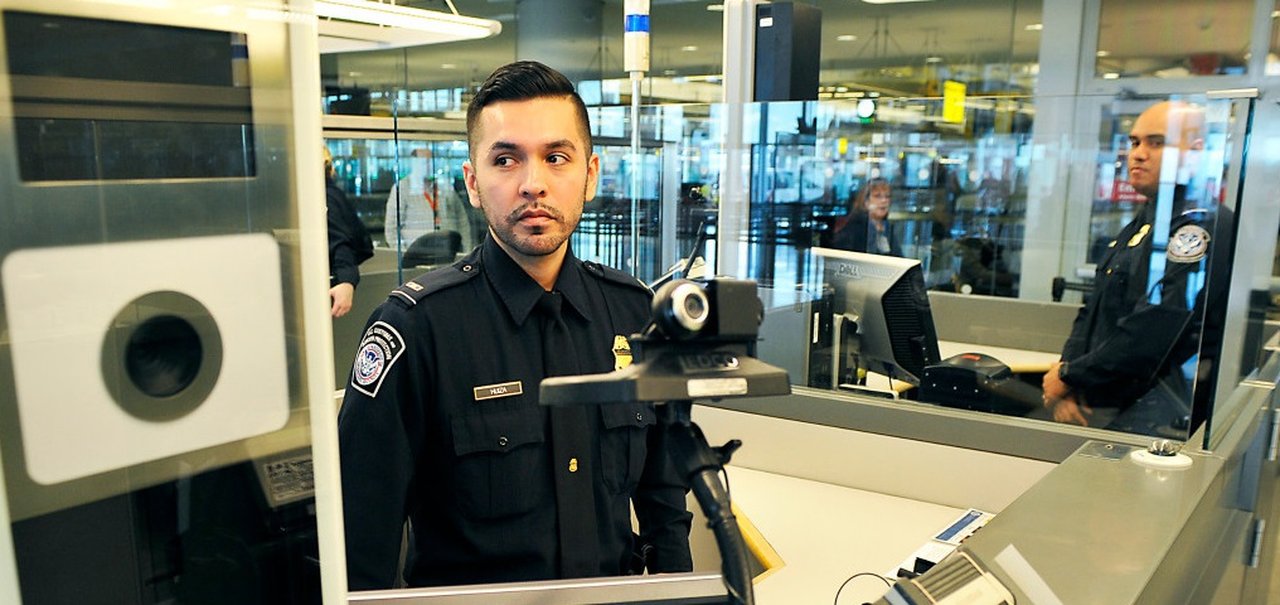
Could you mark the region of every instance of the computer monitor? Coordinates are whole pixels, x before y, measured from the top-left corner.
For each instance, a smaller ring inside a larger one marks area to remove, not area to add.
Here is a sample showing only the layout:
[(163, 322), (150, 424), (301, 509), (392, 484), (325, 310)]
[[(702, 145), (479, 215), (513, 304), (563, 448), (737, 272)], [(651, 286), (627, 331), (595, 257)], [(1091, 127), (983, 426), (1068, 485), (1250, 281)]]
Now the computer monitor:
[(849, 373), (848, 360), (853, 359), (859, 367), (919, 386), (925, 366), (940, 362), (936, 333), (919, 260), (815, 247), (812, 251), (814, 258), (821, 261), (825, 294), (830, 297), (832, 344), (836, 354), (832, 369), (833, 382), (840, 383)]

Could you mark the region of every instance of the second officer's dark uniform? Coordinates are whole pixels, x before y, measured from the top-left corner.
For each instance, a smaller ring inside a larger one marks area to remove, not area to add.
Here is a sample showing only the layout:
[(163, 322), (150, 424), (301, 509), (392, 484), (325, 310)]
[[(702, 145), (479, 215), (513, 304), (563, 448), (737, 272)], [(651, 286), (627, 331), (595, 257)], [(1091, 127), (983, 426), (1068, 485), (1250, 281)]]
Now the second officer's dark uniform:
[[(1181, 366), (1195, 355), (1216, 359), (1221, 327), (1219, 318), (1225, 299), (1232, 217), (1230, 211), (1197, 209), (1180, 210), (1170, 223), (1167, 246), (1156, 243), (1156, 203), (1146, 203), (1137, 217), (1124, 227), (1097, 263), (1093, 289), (1079, 312), (1063, 351), (1060, 377), (1093, 408), (1117, 408), (1116, 418), (1107, 428), (1161, 436), (1177, 436), (1191, 410), (1191, 390)], [(1175, 194), (1175, 208), (1183, 205), (1181, 186)]]
[[(349, 583), (352, 590), (393, 587), (404, 519), (411, 519), (413, 540), (405, 577), (409, 585), (460, 584), (626, 574), (632, 571), (634, 549), (630, 510), (633, 501), (643, 543), (652, 546), (647, 560), (650, 573), (691, 570), (688, 537), (691, 516), (685, 506), (686, 489), (665, 455), (651, 403), (586, 406), (587, 419), (574, 435), (585, 440), (585, 451), (560, 452), (557, 444), (569, 441), (537, 399), (545, 362), (536, 306), (545, 292), (488, 236), (481, 247), (454, 265), (427, 274), (396, 289), (371, 317), (359, 349), (339, 419)], [(563, 316), (577, 357), (576, 373), (609, 372), (627, 361), (624, 337), (640, 331), (649, 318), (650, 293), (631, 276), (575, 258), (570, 249), (554, 289), (563, 297)], [(567, 480), (589, 477), (589, 496), (573, 497), (559, 487)], [(587, 521), (588, 535), (562, 537), (564, 528)]]

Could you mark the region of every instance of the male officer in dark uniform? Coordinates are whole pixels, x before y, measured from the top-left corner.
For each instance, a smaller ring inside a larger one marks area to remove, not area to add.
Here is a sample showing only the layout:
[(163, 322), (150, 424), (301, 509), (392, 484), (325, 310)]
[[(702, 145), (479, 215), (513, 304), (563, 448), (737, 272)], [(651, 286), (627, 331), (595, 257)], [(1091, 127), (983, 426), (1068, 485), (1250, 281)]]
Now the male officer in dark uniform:
[[(373, 313), (361, 342), (339, 419), (349, 583), (351, 590), (388, 588), (396, 584), (402, 527), (408, 518), (412, 537), (405, 579), (409, 585), (459, 584), (612, 575), (691, 570), (686, 487), (670, 466), (650, 403), (544, 408), (538, 402), (539, 382), (546, 375), (608, 372), (629, 362), (625, 337), (641, 330), (649, 317), (650, 291), (629, 275), (575, 258), (568, 241), (596, 187), (600, 161), (593, 152), (586, 108), (565, 76), (537, 62), (517, 62), (496, 70), (481, 87), (468, 107), (469, 163), (463, 168), (470, 203), (484, 212), (491, 229), (484, 243), (465, 259), (404, 284)], [(631, 531), (631, 504), (640, 525), (638, 542)]]
[(331, 315), (335, 319), (344, 316), (353, 306), (355, 289), (360, 280), (359, 265), (373, 256), (373, 246), (370, 235), (356, 213), (345, 193), (335, 182), (336, 174), (331, 155), (327, 147), (323, 147), (326, 194), (326, 211), (328, 227)]
[[(1147, 199), (1135, 219), (1124, 227), (1097, 264), (1094, 287), (1077, 317), (1060, 359), (1043, 378), (1045, 407), (1051, 408), (1056, 421), (1087, 426), (1095, 408), (1113, 408), (1115, 417), (1105, 428), (1169, 437), (1184, 437), (1191, 408), (1191, 390), (1181, 366), (1197, 354), (1202, 377), (1218, 354), (1233, 218), (1226, 208), (1189, 208), (1185, 184), (1178, 184), (1177, 172), (1189, 168), (1188, 156), (1203, 146), (1204, 111), (1187, 103), (1174, 101), (1155, 104), (1139, 115), (1130, 132), (1129, 183)], [(1168, 221), (1167, 242), (1161, 241), (1159, 221)]]

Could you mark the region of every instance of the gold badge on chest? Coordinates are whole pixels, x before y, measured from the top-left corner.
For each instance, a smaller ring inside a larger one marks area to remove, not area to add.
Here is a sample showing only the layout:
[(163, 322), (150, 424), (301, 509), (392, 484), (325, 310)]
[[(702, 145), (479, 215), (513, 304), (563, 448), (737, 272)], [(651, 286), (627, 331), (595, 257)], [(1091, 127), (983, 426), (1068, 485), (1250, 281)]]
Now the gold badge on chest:
[(615, 370), (620, 370), (629, 366), (632, 362), (632, 352), (627, 338), (621, 335), (615, 335), (612, 348), (615, 361)]
[(1128, 247), (1135, 247), (1140, 244), (1145, 237), (1149, 232), (1151, 228), (1151, 224), (1144, 224), (1137, 233), (1132, 236), (1128, 243)]

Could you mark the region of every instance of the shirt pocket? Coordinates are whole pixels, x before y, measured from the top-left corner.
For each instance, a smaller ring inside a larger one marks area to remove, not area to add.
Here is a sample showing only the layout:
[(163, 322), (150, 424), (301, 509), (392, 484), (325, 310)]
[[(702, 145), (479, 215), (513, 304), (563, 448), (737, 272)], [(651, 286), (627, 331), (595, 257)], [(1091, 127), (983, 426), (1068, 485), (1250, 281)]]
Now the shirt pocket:
[(1129, 294), (1130, 284), (1130, 276), (1127, 271), (1127, 266), (1117, 264), (1099, 285), (1099, 306), (1104, 320), (1111, 323), (1132, 312), (1137, 301)]
[(649, 427), (656, 423), (656, 413), (652, 404), (640, 403), (623, 404), (605, 404), (601, 406), (602, 429), (600, 440), (600, 457), (604, 486), (612, 494), (618, 495), (631, 493), (637, 486), (644, 469), (647, 450), (647, 435)]
[(551, 479), (548, 473), (542, 409), (533, 407), (522, 409), (495, 411), (452, 418), (451, 426), (456, 459), (454, 492), (462, 515), (482, 519), (493, 519), (525, 513), (549, 500)]

